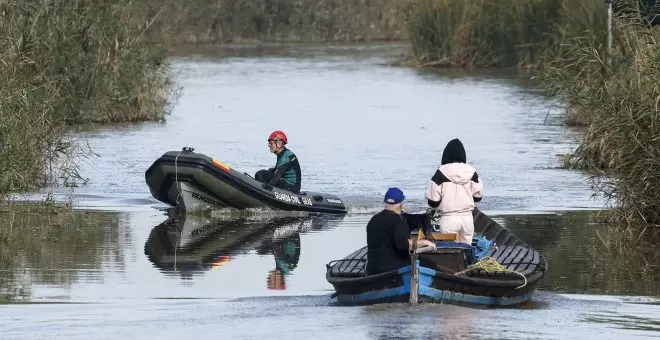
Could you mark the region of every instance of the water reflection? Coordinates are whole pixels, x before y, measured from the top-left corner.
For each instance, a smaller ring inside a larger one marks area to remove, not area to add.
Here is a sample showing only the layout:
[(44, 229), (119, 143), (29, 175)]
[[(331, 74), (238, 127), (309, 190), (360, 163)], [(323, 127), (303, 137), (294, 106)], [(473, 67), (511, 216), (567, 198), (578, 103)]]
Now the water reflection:
[(235, 258), (253, 251), (260, 255), (272, 255), (274, 260), (272, 269), (267, 272), (266, 283), (268, 289), (279, 290), (286, 290), (286, 276), (291, 275), (298, 264), (301, 252), (300, 233), (329, 229), (341, 220), (344, 216), (333, 216), (319, 215), (275, 217), (271, 218), (243, 217), (229, 218), (225, 216), (215, 217), (188, 215), (173, 215), (152, 229), (145, 245), (145, 254), (152, 263), (167, 275), (178, 275), (184, 279), (190, 279), (207, 271), (220, 268)]
[[(604, 311), (598, 312), (591, 313), (583, 319), (588, 322), (607, 324), (611, 326), (615, 326), (623, 329), (656, 332), (660, 332), (660, 321), (656, 315), (648, 316), (632, 316), (628, 314), (623, 314), (616, 311)], [(657, 313), (656, 309), (653, 313)]]
[(589, 211), (577, 211), (558, 214), (531, 215), (507, 215), (496, 219), (522, 239), (545, 255), (549, 265), (549, 271), (540, 283), (538, 288), (563, 293), (582, 293), (660, 296), (660, 254), (654, 248), (626, 242), (618, 228), (604, 223), (605, 216)]
[(259, 246), (258, 253), (262, 255), (272, 254), (275, 261), (275, 268), (269, 271), (267, 280), (269, 289), (280, 290), (286, 290), (286, 285), (285, 276), (291, 274), (293, 270), (297, 267), (300, 257), (300, 253), (301, 245), (299, 232), (293, 231), (288, 236), (268, 238)]
[[(444, 304), (432, 304), (410, 305), (404, 303), (400, 304), (375, 305), (366, 307), (361, 316), (368, 320), (368, 339), (466, 339), (475, 338), (480, 329), (479, 320), (483, 312), (473, 308)], [(411, 327), (411, 324), (415, 324), (423, 327)], [(452, 322), (441, 322), (450, 318)], [(380, 320), (391, 320), (385, 323)]]
[(0, 218), (3, 222), (0, 226), (0, 302), (11, 302), (33, 299), (33, 287), (37, 285), (68, 289), (75, 283), (82, 281), (92, 282), (100, 280), (104, 267), (109, 266), (116, 271), (125, 270), (125, 249), (130, 247), (130, 232), (122, 233), (120, 226), (122, 219), (120, 214), (114, 213), (51, 212), (47, 213), (23, 213), (8, 212), (0, 214)]

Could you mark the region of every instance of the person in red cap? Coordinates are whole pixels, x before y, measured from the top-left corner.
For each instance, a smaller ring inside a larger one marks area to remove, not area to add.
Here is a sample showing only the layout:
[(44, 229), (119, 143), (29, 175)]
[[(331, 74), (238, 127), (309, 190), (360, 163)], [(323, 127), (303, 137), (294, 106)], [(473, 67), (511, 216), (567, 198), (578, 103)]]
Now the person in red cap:
[(299, 193), (301, 185), (301, 169), (297, 158), (295, 154), (285, 147), (288, 141), (286, 134), (278, 130), (271, 133), (268, 138), (269, 151), (277, 155), (277, 159), (275, 167), (267, 170), (260, 170), (255, 173), (255, 179), (261, 182), (296, 193)]
[[(428, 232), (430, 224), (430, 216), (426, 214), (411, 214), (402, 212), (405, 197), (402, 191), (397, 187), (387, 189), (384, 199), (385, 206), (383, 210), (371, 218), (366, 227), (367, 237), (367, 264), (366, 269), (367, 275), (373, 275), (397, 269), (410, 264), (409, 253), (413, 246), (413, 242), (410, 238), (410, 231), (420, 226)], [(418, 248), (427, 246), (435, 248), (435, 243), (426, 239), (417, 240)]]

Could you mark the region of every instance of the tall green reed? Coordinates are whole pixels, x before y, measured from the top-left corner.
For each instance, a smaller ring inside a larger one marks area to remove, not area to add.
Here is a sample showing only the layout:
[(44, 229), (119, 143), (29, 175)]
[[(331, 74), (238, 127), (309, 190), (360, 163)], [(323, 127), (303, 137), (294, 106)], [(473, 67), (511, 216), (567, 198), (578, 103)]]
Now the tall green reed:
[(407, 19), (412, 45), (413, 55), (418, 64), (425, 66), (474, 67), (499, 67), (528, 66), (540, 63), (546, 58), (546, 51), (560, 49), (566, 39), (576, 35), (588, 35), (594, 37), (605, 36), (605, 18), (604, 5), (601, 0), (574, 1), (566, 0), (505, 0), (501, 1), (485, 0), (464, 1), (444, 0), (419, 0), (412, 8)]
[(58, 178), (75, 175), (76, 165), (71, 159), (81, 147), (66, 137), (67, 126), (73, 124), (152, 120), (162, 120), (173, 95), (168, 72), (169, 66), (163, 32), (152, 30), (152, 25), (159, 17), (159, 12), (139, 2), (128, 0), (111, 2), (96, 0), (53, 1), (49, 0), (0, 0), (0, 119), (0, 198), (12, 192), (34, 190)]

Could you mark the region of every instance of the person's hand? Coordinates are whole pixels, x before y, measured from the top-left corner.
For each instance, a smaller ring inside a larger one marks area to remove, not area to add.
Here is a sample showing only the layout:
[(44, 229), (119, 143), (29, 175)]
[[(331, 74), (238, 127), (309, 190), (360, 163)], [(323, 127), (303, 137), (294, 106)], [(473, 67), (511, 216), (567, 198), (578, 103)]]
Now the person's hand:
[(418, 247), (431, 247), (434, 249), (436, 249), (436, 245), (435, 242), (430, 241), (425, 239), (418, 241)]

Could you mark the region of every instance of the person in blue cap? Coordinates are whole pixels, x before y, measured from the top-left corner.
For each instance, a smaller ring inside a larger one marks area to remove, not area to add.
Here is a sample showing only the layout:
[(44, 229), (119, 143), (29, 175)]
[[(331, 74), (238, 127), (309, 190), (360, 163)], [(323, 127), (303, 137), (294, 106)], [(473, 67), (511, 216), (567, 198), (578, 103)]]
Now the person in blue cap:
[[(394, 187), (388, 189), (384, 197), (385, 206), (383, 210), (372, 217), (366, 226), (367, 238), (367, 264), (366, 269), (367, 275), (373, 275), (397, 269), (410, 264), (409, 253), (413, 245), (410, 235), (410, 231), (420, 226), (424, 229), (429, 225), (430, 216), (426, 214), (411, 214), (402, 212), (405, 196), (399, 188)], [(435, 248), (435, 242), (424, 239), (417, 242), (419, 247), (429, 246)]]

